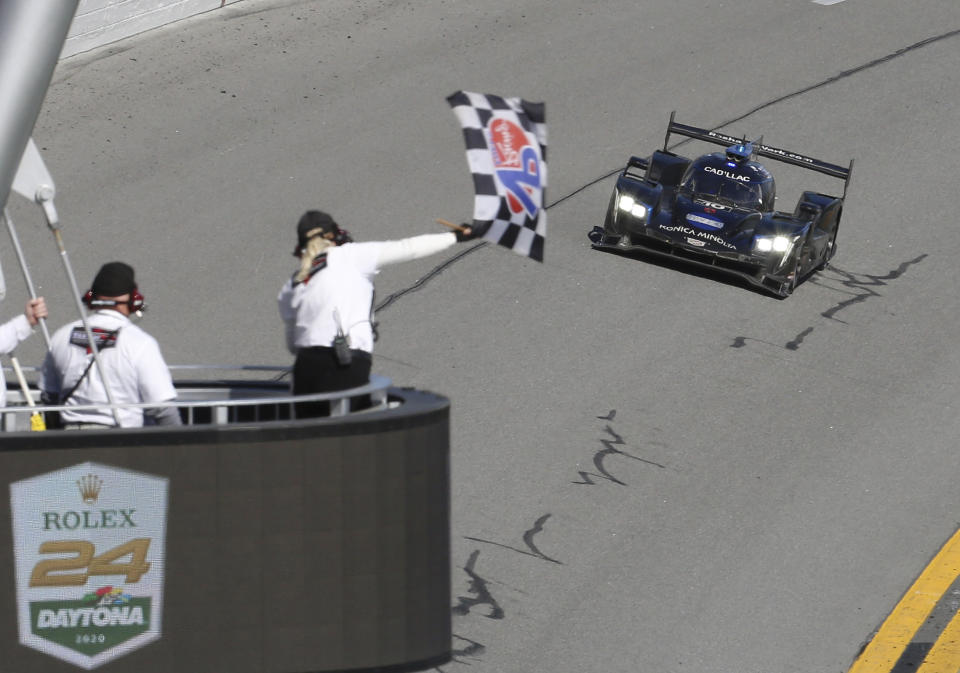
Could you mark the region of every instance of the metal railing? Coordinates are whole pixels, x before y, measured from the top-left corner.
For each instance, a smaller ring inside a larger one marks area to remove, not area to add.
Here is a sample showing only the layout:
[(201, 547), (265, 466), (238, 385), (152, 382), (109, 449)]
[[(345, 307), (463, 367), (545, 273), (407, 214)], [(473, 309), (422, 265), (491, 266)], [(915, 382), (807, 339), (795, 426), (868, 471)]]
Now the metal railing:
[[(165, 403), (115, 404), (116, 409), (152, 409), (172, 406), (177, 407), (185, 425), (212, 425), (243, 423), (261, 423), (296, 420), (298, 406), (307, 403), (329, 403), (329, 417), (363, 414), (399, 406), (400, 402), (389, 397), (390, 379), (372, 374), (370, 383), (364, 386), (336, 392), (293, 396), (284, 377), (290, 371), (289, 367), (204, 365), (175, 366), (171, 366), (178, 399)], [(30, 407), (22, 390), (8, 377), (7, 406), (0, 410), (0, 432), (30, 431), (33, 413), (59, 412), (69, 407), (36, 403)], [(92, 405), (69, 405), (71, 411), (110, 409), (108, 404)], [(39, 391), (31, 384), (30, 392), (34, 400), (39, 400)], [(177, 380), (183, 372), (199, 378), (189, 380)], [(276, 375), (266, 380), (262, 375), (270, 371)], [(357, 399), (365, 400), (360, 409), (355, 408)], [(23, 367), (24, 372), (36, 371), (33, 367)]]

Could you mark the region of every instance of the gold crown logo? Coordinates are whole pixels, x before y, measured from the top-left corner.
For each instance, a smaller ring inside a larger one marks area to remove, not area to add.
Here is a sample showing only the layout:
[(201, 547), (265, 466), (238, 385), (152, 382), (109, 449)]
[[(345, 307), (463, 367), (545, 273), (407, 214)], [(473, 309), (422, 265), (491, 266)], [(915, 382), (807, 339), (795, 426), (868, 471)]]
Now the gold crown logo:
[(103, 483), (100, 478), (92, 474), (89, 474), (80, 478), (77, 482), (84, 504), (94, 504), (97, 500)]

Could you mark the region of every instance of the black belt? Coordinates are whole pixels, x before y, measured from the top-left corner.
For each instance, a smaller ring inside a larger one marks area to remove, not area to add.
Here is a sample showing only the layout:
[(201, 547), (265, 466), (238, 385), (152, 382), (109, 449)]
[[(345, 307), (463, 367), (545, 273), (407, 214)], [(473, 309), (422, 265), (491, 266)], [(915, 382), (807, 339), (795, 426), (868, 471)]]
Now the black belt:
[[(319, 353), (328, 353), (333, 354), (335, 349), (331, 346), (307, 346), (305, 347), (300, 347), (297, 351), (311, 351)], [(364, 357), (372, 359), (372, 354), (369, 352), (362, 349), (355, 349), (351, 348), (350, 351), (353, 356)]]
[(116, 426), (110, 424), (91, 422), (76, 422), (74, 423), (67, 423), (63, 425), (63, 429), (91, 429), (112, 428)]

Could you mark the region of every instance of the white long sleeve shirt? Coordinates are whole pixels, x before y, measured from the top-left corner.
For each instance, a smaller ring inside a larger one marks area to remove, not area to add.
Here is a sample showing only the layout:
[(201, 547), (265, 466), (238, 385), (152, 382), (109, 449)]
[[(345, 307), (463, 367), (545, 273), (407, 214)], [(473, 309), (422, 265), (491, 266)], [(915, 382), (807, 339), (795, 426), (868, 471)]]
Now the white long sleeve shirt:
[(350, 347), (373, 353), (372, 306), (374, 288), (372, 280), (382, 267), (432, 255), (450, 247), (458, 241), (454, 232), (422, 235), (394, 241), (351, 243), (329, 248), (322, 255), (326, 255), (323, 267), (303, 282), (295, 283), (292, 278), (285, 283), (278, 296), (279, 312), (285, 324), (287, 346), (293, 354), (300, 348), (315, 346), (331, 346), (339, 328), (349, 339)]
[[(22, 314), (0, 325), (0, 353), (4, 354), (8, 354), (12, 352), (20, 342), (27, 338), (33, 332), (26, 315)], [(6, 406), (6, 382), (1, 368), (0, 371), (0, 407)]]

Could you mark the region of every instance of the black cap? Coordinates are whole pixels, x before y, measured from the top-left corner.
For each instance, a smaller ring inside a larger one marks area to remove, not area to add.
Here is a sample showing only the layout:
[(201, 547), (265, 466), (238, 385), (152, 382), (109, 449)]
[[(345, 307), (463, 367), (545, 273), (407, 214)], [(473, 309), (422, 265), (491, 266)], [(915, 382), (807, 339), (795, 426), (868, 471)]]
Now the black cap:
[(105, 297), (118, 297), (132, 292), (137, 288), (134, 276), (134, 268), (122, 262), (111, 262), (103, 265), (95, 277), (91, 290), (94, 295)]
[[(298, 241), (297, 250), (302, 249), (311, 237), (316, 235), (335, 234), (339, 231), (338, 225), (328, 213), (322, 211), (312, 210), (306, 212), (300, 219), (297, 228)], [(314, 233), (314, 230), (319, 230)]]

